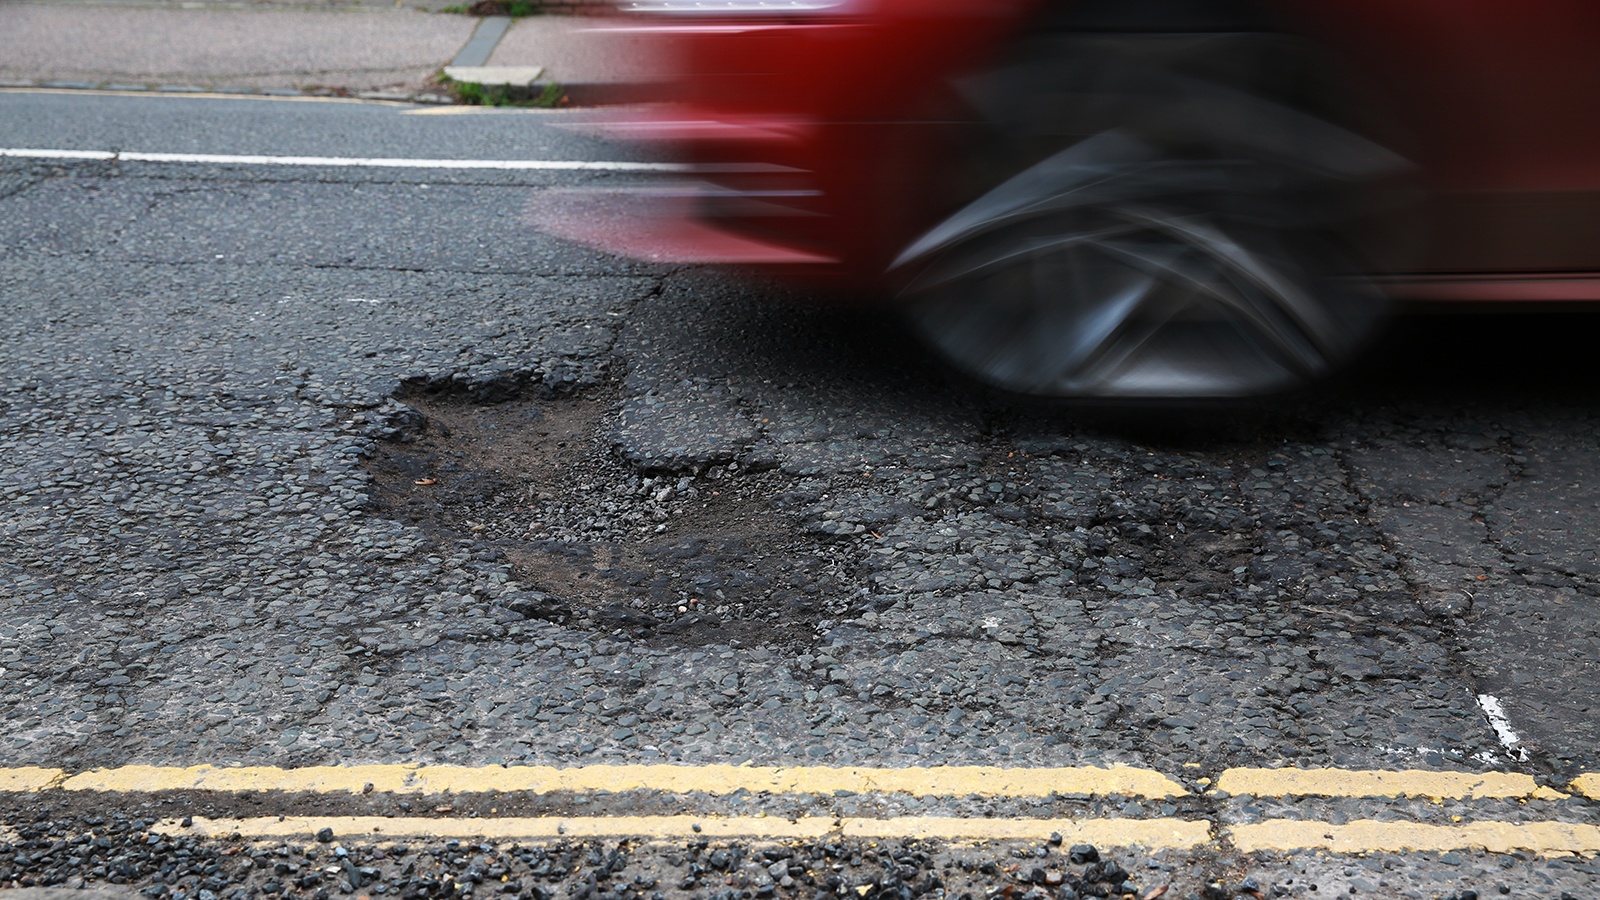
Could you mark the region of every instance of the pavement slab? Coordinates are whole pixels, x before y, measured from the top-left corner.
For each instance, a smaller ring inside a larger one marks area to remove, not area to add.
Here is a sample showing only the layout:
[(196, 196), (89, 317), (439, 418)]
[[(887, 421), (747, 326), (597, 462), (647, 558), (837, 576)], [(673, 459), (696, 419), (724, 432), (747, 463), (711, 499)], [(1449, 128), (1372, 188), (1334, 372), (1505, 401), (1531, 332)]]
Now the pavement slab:
[(601, 16), (568, 15), (527, 17), (515, 20), (496, 46), (486, 64), (495, 66), (539, 65), (545, 67), (548, 79), (566, 85), (577, 84), (598, 85), (660, 78), (671, 70), (671, 60), (662, 56), (660, 47), (641, 36), (607, 28), (615, 25), (615, 19)]
[(477, 19), (409, 10), (306, 9), (271, 6), (232, 9), (8, 3), (0, 6), (0, 79), (34, 82), (177, 84), (207, 88), (302, 89), (325, 87), (356, 91), (420, 89), (470, 38)]

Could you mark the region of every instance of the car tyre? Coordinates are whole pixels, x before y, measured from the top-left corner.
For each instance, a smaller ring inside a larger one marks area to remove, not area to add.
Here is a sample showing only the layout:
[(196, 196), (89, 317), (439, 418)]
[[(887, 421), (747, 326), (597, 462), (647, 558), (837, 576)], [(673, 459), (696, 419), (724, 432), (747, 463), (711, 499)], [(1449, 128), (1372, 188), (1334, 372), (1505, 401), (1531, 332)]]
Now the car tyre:
[(1350, 224), (1367, 218), (1408, 169), (1404, 160), (1318, 109), (1305, 45), (1291, 36), (1256, 25), (1173, 32), (1143, 18), (1138, 31), (1114, 24), (1088, 30), (1068, 20), (1040, 29), (1020, 43), (1004, 64), (962, 79), (954, 88), (969, 111), (968, 170), (981, 188), (908, 246), (891, 265), (911, 327), (958, 369), (992, 386), (1027, 395), (1072, 399), (1159, 400), (1254, 397), (1288, 390), (1320, 380), (1354, 357), (1382, 323), (1389, 304), (1366, 276), (1370, 265), (1351, 245)]

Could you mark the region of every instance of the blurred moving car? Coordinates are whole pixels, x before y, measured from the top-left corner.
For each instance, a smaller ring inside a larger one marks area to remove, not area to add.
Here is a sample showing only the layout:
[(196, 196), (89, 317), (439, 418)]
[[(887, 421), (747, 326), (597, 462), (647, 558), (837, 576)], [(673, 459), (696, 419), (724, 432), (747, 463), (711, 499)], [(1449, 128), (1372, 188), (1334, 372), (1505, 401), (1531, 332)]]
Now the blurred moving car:
[(958, 368), (996, 387), (1039, 396), (1118, 399), (1258, 396), (1313, 382), (1353, 357), (1397, 300), (1489, 301), (1600, 300), (1600, 7), (1592, 0), (937, 0), (631, 0), (618, 27), (658, 42), (673, 69), (653, 89), (660, 103), (609, 118), (604, 132), (661, 146), (693, 170), (683, 185), (592, 195), (545, 217), (546, 228), (639, 258), (752, 265), (893, 298), (918, 334)]

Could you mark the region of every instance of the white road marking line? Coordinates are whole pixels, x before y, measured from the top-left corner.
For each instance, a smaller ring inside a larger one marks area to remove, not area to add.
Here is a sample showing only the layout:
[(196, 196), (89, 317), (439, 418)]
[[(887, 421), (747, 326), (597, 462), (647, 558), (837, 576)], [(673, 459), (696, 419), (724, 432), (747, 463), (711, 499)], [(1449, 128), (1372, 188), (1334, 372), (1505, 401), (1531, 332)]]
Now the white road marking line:
[[(352, 303), (368, 305), (380, 305), (392, 303), (392, 299), (382, 298), (354, 297), (310, 297), (287, 295), (277, 301), (278, 305), (294, 303), (305, 303), (310, 304), (322, 302), (341, 303)], [(222, 255), (218, 255), (219, 260)]]
[(212, 154), (17, 148), (0, 148), (0, 158), (116, 161), (185, 164), (357, 168), (393, 168), (447, 170), (562, 171), (676, 172), (688, 171), (689, 167), (681, 164), (615, 161), (552, 160), (427, 159)]
[(0, 155), (21, 158), (35, 158), (77, 160), (110, 160), (115, 158), (116, 154), (105, 151), (42, 150), (14, 149), (0, 149)]
[(1511, 727), (1509, 720), (1499, 699), (1489, 694), (1481, 694), (1476, 697), (1478, 703), (1502, 744), (1513, 758), (1524, 762), (1527, 758), (1527, 750), (1521, 746), (1521, 738)]

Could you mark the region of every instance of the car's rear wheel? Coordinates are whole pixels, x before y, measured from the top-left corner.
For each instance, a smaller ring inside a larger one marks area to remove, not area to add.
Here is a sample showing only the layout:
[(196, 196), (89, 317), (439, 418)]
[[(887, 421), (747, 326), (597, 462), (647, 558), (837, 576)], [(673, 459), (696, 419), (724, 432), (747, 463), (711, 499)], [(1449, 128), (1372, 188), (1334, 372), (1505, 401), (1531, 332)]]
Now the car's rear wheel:
[(1238, 398), (1283, 391), (1321, 378), (1354, 356), (1384, 317), (1386, 301), (1369, 283), (1342, 230), (1405, 165), (1398, 157), (1315, 111), (1302, 42), (1267, 29), (1223, 27), (1183, 32), (1078, 27), (1069, 21), (1038, 31), (1003, 65), (963, 80), (958, 87), (976, 118), (969, 162), (977, 193), (908, 247), (894, 264), (912, 328), (954, 365), (990, 385), (1025, 394), (1069, 398)]

